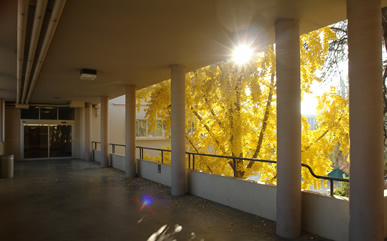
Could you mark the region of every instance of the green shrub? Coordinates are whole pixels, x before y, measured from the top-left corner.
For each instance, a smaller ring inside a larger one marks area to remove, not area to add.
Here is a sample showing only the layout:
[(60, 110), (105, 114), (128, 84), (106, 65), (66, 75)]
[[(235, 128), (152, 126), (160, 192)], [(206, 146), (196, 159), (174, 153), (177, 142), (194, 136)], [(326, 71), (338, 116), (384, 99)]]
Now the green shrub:
[(340, 187), (335, 187), (334, 191), (334, 195), (340, 196), (349, 197), (349, 195), (350, 187), (349, 182), (338, 182), (340, 183)]

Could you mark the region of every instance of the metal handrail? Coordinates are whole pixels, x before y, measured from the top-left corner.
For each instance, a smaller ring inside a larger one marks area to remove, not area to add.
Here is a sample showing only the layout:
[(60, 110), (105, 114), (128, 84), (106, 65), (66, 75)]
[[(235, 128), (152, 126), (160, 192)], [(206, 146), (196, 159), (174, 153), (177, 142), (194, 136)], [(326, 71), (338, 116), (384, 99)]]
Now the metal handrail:
[[(234, 167), (236, 166), (236, 160), (249, 161), (259, 162), (270, 163), (277, 163), (276, 161), (259, 159), (249, 158), (238, 157), (228, 156), (219, 155), (211, 154), (207, 154), (190, 152), (186, 152), (188, 155), (189, 168), (190, 168), (191, 158), (191, 154), (192, 156), (192, 161), (193, 171), (195, 168), (195, 157), (196, 155), (201, 156), (215, 157), (220, 158), (229, 159), (233, 159), (233, 163)], [(236, 177), (236, 169), (235, 167), (234, 170), (234, 177)]]
[(301, 162), (301, 166), (308, 168), (308, 169), (312, 176), (318, 179), (329, 180), (330, 182), (330, 195), (333, 196), (334, 188), (334, 181), (349, 182), (349, 178), (340, 178), (324, 176), (321, 176), (314, 173), (312, 168), (309, 165), (302, 163)]
[[(238, 157), (218, 155), (214, 154), (208, 154), (189, 152), (185, 152), (188, 156), (188, 168), (191, 169), (191, 155), (192, 157), (192, 169), (195, 170), (195, 156), (201, 156), (214, 157), (228, 159), (233, 159), (234, 166), (236, 165), (236, 160), (249, 161), (268, 163), (277, 164), (277, 161), (259, 159), (251, 158)], [(307, 168), (312, 176), (318, 179), (327, 180), (330, 182), (330, 195), (333, 196), (334, 188), (334, 182), (336, 181), (345, 182), (349, 182), (349, 179), (345, 178), (339, 178), (326, 176), (322, 176), (315, 174), (312, 168), (308, 164), (301, 163), (301, 166)], [(161, 163), (163, 164), (164, 157), (163, 152), (171, 152), (171, 150), (156, 148), (137, 146), (135, 147), (139, 149), (140, 160), (144, 159), (144, 150), (153, 150), (161, 152)], [(112, 153), (114, 154), (115, 149), (114, 146), (120, 146), (124, 147), (127, 145), (109, 143), (109, 145), (112, 145)], [(97, 146), (100, 142), (91, 141), (96, 147), (92, 149), (95, 150)], [(234, 178), (236, 176), (236, 171), (234, 167)], [(383, 177), (386, 181), (387, 176)], [(94, 161), (94, 154), (93, 159)]]
[[(122, 144), (109, 143), (107, 144), (112, 146), (112, 154), (115, 154), (115, 147), (117, 146), (126, 147), (126, 145)], [(97, 144), (99, 144), (102, 142), (92, 141), (92, 150), (96, 150), (97, 148)], [(93, 159), (94, 161), (94, 158)]]
[(143, 154), (144, 149), (151, 150), (161, 151), (161, 162), (163, 165), (164, 161), (164, 157), (163, 153), (166, 152), (171, 152), (171, 150), (156, 148), (144, 147), (140, 146), (136, 146), (139, 150), (140, 159), (142, 160), (144, 156), (144, 152)]
[(115, 154), (115, 147), (117, 146), (126, 147), (126, 145), (122, 144), (118, 144), (110, 143), (108, 144), (112, 146), (112, 154)]

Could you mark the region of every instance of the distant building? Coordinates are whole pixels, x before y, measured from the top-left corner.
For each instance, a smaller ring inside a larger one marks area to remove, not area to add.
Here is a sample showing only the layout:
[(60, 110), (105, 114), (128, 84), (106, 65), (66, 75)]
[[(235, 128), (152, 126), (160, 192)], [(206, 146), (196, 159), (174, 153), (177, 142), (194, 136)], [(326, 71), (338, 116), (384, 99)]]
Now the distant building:
[(349, 175), (345, 172), (342, 170), (338, 168), (335, 168), (329, 173), (328, 174), (329, 177), (344, 178), (349, 178)]
[(317, 120), (316, 115), (305, 115), (306, 118), (307, 116), (307, 122), (310, 126), (311, 131), (312, 130), (316, 130), (317, 128)]

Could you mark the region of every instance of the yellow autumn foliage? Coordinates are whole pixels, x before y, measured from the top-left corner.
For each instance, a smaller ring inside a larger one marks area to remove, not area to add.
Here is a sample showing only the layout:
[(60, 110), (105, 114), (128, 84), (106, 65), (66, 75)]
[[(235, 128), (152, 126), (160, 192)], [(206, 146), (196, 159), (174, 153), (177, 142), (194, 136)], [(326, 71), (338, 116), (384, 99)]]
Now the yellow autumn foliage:
[[(187, 151), (201, 153), (208, 153), (229, 156), (276, 160), (276, 97), (275, 46), (270, 45), (247, 65), (239, 66), (230, 61), (212, 65), (190, 72), (186, 74), (186, 141)], [(348, 100), (341, 98), (332, 88), (331, 92), (325, 94), (319, 98), (317, 122), (319, 127), (315, 130), (311, 130), (304, 116), (302, 120), (302, 162), (311, 166), (316, 174), (325, 176), (331, 169), (331, 164), (328, 154), (332, 152), (335, 145), (340, 142), (343, 153), (348, 153)], [(310, 92), (310, 88), (313, 83), (321, 80), (316, 76), (322, 66), (329, 47), (329, 41), (335, 38), (335, 34), (328, 27), (300, 36), (301, 58), (301, 83), (302, 95)], [(261, 181), (276, 183), (276, 166), (259, 162), (237, 161), (235, 167), (232, 160), (209, 157), (201, 157), (197, 156), (195, 160), (195, 169), (225, 175), (232, 176), (235, 168), (237, 177), (244, 178), (260, 173)], [(170, 136), (171, 125), (170, 120), (171, 109), (170, 100), (170, 80), (137, 91), (137, 108), (140, 108), (140, 103), (147, 103), (146, 118), (152, 123), (151, 127), (156, 128), (156, 118), (161, 118), (162, 122), (166, 127), (166, 135)], [(307, 189), (312, 185), (319, 189), (321, 181), (312, 177), (306, 168), (302, 168), (302, 175), (303, 179), (302, 188)], [(166, 157), (164, 161), (170, 164), (170, 158)], [(154, 161), (161, 161), (157, 157)]]

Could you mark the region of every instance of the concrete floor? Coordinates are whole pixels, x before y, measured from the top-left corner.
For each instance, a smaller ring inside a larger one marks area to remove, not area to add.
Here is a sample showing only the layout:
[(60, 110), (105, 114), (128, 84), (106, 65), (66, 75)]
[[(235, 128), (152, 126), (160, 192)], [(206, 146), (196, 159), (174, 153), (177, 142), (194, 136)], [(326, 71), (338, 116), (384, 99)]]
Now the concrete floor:
[[(199, 241), (222, 240), (286, 240), (275, 236), (275, 223), (268, 220), (189, 195), (177, 198), (171, 197), (169, 188), (140, 178), (130, 179), (125, 178), (123, 172), (110, 168), (100, 168), (97, 163), (78, 160), (52, 160), (48, 161), (27, 161), (15, 163), (15, 178), (0, 179), (0, 240), (9, 241), (43, 241), (82, 240), (105, 241), (170, 240), (185, 241), (192, 240)], [(313, 235), (304, 233), (300, 238), (293, 240), (327, 240)], [(160, 236), (155, 232), (160, 231)]]

